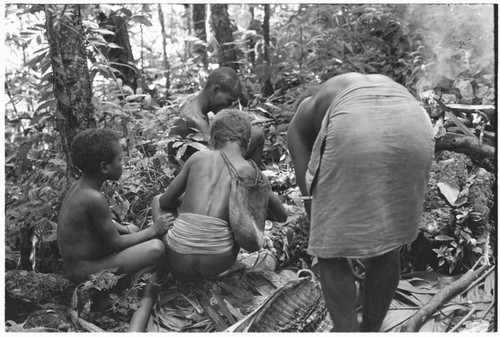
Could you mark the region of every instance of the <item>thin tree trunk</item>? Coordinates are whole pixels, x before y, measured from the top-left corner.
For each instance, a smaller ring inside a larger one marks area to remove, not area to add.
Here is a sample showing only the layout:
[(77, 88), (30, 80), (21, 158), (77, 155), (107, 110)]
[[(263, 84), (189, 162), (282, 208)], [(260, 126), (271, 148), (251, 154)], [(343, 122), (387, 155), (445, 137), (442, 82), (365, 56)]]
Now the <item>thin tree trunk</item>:
[(191, 23), (191, 8), (189, 4), (184, 4), (185, 12), (185, 28), (187, 31), (189, 36), (190, 35), (192, 34)]
[(105, 48), (102, 53), (107, 56), (108, 60), (119, 64), (115, 64), (112, 66), (120, 71), (120, 76), (117, 76), (122, 79), (123, 83), (129, 86), (135, 91), (137, 87), (138, 72), (136, 68), (133, 64), (134, 60), (129, 37), (126, 19), (113, 12), (107, 18), (102, 11), (99, 15), (99, 26), (115, 33), (114, 35), (104, 35), (103, 37), (107, 42), (116, 44), (123, 48)]
[(236, 62), (236, 52), (228, 13), (226, 4), (212, 4), (211, 7), (210, 24), (214, 34), (214, 36), (218, 44), (218, 57), (220, 67), (226, 66), (238, 70), (238, 65)]
[[(206, 4), (193, 4), (193, 11), (192, 9), (193, 20), (194, 34), (200, 39), (206, 43), (207, 42), (206, 21)], [(208, 67), (207, 49), (205, 48), (201, 56), (202, 62), (206, 70)]]
[(166, 83), (166, 87), (167, 97), (170, 87), (170, 64), (167, 56), (166, 47), (166, 43), (167, 37), (164, 20), (164, 15), (161, 6), (161, 4), (158, 4), (158, 10), (162, 36), (163, 60), (165, 71)]
[(262, 94), (265, 98), (271, 95), (275, 92), (274, 91), (270, 78), (271, 69), (271, 59), (269, 51), (270, 45), (270, 34), (269, 30), (270, 10), (270, 4), (264, 4), (264, 19), (263, 23), (264, 39), (264, 54), (265, 70), (263, 80), (262, 90)]
[[(57, 100), (57, 120), (56, 127), (61, 136), (62, 148), (68, 163), (67, 169), (69, 176), (77, 176), (77, 169), (71, 164), (70, 153), (70, 146), (77, 133), (82, 130), (96, 127), (96, 122), (94, 116), (94, 108), (92, 104), (92, 92), (87, 61), (85, 43), (82, 27), (80, 5), (45, 5), (47, 37), (49, 42), (52, 67), (54, 78), (53, 87), (54, 95)], [(58, 13), (60, 9), (63, 13)]]

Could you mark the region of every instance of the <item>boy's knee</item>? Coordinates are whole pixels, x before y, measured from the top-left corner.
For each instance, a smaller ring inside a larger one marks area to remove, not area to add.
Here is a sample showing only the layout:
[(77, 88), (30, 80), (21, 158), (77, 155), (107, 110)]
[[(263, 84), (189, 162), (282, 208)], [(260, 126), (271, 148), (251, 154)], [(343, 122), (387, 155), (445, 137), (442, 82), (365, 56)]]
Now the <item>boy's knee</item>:
[(151, 259), (153, 259), (157, 262), (163, 258), (165, 256), (166, 248), (163, 242), (159, 239), (152, 239), (148, 244), (149, 255)]

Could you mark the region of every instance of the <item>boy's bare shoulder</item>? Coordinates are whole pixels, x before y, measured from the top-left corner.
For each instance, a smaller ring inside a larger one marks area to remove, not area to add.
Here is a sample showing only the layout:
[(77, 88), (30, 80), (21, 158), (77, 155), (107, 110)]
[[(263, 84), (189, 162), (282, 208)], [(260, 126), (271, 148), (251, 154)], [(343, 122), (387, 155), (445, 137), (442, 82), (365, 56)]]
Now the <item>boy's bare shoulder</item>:
[(187, 162), (195, 162), (205, 160), (209, 158), (212, 158), (218, 155), (220, 156), (220, 155), (219, 151), (213, 150), (209, 150), (211, 151), (198, 151), (191, 155), (188, 160)]
[(92, 207), (107, 206), (107, 201), (104, 195), (99, 191), (95, 189), (85, 186), (79, 186), (68, 192), (68, 196), (64, 203), (63, 207), (74, 207), (75, 204), (85, 207)]

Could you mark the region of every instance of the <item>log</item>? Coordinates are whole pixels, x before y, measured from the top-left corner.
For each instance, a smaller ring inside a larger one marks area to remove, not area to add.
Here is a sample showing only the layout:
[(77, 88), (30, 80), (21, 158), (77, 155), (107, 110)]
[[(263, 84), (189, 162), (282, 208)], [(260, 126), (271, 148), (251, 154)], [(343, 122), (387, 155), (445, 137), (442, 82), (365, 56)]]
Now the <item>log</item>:
[(459, 279), (453, 282), (439, 291), (437, 294), (432, 297), (430, 301), (414, 314), (401, 328), (401, 332), (417, 332), (426, 320), (430, 317), (442, 306), (453, 298), (458, 295), (480, 276), (488, 266), (484, 265), (474, 272), (474, 267), (466, 273)]
[[(483, 131), (484, 135), (483, 134), (484, 140), (491, 141), (492, 143), (496, 141), (496, 133), (494, 132), (487, 131)], [(461, 129), (457, 127), (452, 126), (450, 127), (446, 127), (446, 131), (452, 134), (463, 134), (462, 130)]]
[(139, 307), (134, 313), (131, 319), (129, 326), (128, 332), (144, 332), (147, 326), (149, 320), (151, 309), (155, 301), (159, 288), (158, 281), (159, 279), (158, 272), (155, 272), (148, 281), (148, 283), (144, 290), (144, 294)]
[(491, 146), (483, 144), (480, 144), (478, 139), (474, 137), (469, 137), (464, 135), (453, 133), (447, 132), (443, 137), (436, 139), (435, 146), (435, 150), (448, 150), (463, 153), (469, 155), (477, 155), (481, 157), (495, 157), (495, 148)]
[(445, 104), (447, 108), (448, 108), (455, 111), (468, 112), (472, 113), (476, 110), (484, 111), (491, 110), (495, 110), (495, 106), (493, 105), (476, 105), (456, 104)]

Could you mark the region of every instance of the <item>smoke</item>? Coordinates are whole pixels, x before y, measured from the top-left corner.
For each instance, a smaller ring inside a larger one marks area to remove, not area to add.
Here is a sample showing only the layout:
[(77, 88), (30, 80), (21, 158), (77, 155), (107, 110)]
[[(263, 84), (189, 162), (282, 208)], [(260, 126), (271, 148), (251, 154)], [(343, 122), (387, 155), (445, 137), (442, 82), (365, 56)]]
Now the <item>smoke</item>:
[(494, 5), (472, 4), (455, 4), (451, 5), (429, 4), (419, 4), (417, 5), (408, 5), (407, 19), (410, 23), (409, 30), (413, 29), (412, 33), (421, 36), (422, 49), (428, 62), (422, 67), (421, 77), (417, 86), (417, 93), (447, 81), (455, 82), (454, 86), (458, 89), (466, 87), (469, 80), (483, 71), (493, 74), (494, 70), (494, 40), (495, 36)]

